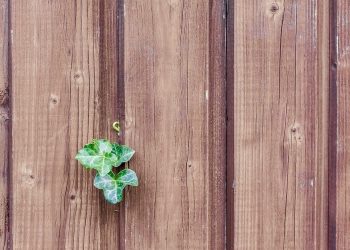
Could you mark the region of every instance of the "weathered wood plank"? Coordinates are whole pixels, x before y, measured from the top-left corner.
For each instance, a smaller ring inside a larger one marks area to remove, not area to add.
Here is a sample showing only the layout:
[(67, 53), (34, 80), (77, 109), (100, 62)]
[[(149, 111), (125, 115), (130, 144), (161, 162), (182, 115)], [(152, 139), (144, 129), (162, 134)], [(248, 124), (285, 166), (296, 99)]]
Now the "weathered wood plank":
[(227, 191), (228, 195), (228, 223), (227, 227), (228, 249), (327, 249), (326, 239), (327, 213), (327, 159), (328, 75), (323, 72), (328, 72), (328, 1), (319, 1), (315, 0), (299, 1), (292, 0), (276, 1), (237, 0), (229, 2), (228, 43), (228, 175)]
[(337, 95), (332, 96), (334, 101), (333, 104), (338, 106), (332, 109), (331, 117), (336, 120), (334, 128), (336, 135), (333, 145), (333, 149), (336, 149), (336, 156), (335, 160), (336, 164), (332, 163), (331, 168), (332, 174), (335, 178), (330, 195), (332, 197), (330, 222), (333, 230), (330, 241), (330, 249), (336, 249), (343, 250), (350, 248), (350, 212), (349, 208), (350, 192), (349, 193), (350, 185), (349, 165), (350, 159), (350, 127), (349, 123), (350, 119), (350, 30), (350, 2), (345, 0), (338, 0), (334, 4), (335, 11), (333, 16), (334, 20), (333, 31), (333, 44), (332, 71), (333, 77), (331, 83), (332, 88)]
[[(111, 140), (117, 140), (116, 134), (111, 128), (112, 123), (119, 118), (121, 111), (125, 108), (122, 104), (123, 101), (119, 93), (119, 87), (122, 83), (117, 76), (124, 73), (119, 68), (120, 63), (119, 60), (120, 48), (119, 44), (120, 36), (119, 28), (122, 18), (119, 14), (119, 9), (123, 6), (119, 6), (119, 1), (102, 0), (98, 1), (93, 1), (100, 4), (99, 9), (100, 13), (99, 18), (99, 27), (95, 27), (95, 31), (99, 33), (100, 41), (99, 56), (94, 59), (99, 60), (99, 86), (96, 107), (98, 113), (95, 119), (98, 123), (98, 127), (94, 131), (99, 138), (107, 138)], [(100, 249), (121, 249), (123, 240), (120, 228), (122, 225), (119, 218), (122, 216), (120, 207), (116, 207), (106, 203), (102, 193), (100, 193), (100, 210), (98, 215), (100, 218)]]
[(0, 4), (0, 249), (8, 249), (9, 233), (9, 220), (8, 186), (9, 179), (8, 170), (8, 165), (9, 161), (8, 157), (9, 137), (9, 103), (8, 68), (8, 1), (1, 1)]
[(209, 239), (209, 249), (225, 249), (226, 243), (226, 151), (226, 48), (225, 50), (226, 42), (225, 31), (226, 23), (226, 0), (216, 0), (210, 1), (209, 10), (210, 15), (209, 24), (209, 91), (208, 122), (208, 147), (209, 177), (209, 202), (208, 206), (209, 226), (208, 241)]
[(13, 171), (13, 249), (117, 249), (119, 244), (118, 239), (118, 214), (115, 207), (107, 205), (98, 191), (93, 186), (93, 175), (77, 164), (74, 157), (79, 148), (94, 137), (109, 137), (109, 126), (116, 113), (114, 97), (116, 90), (116, 74), (114, 70), (116, 62), (116, 1), (99, 1), (95, 0), (81, 1), (28, 1), (12, 0), (11, 4), (12, 32), (12, 85), (13, 97), (12, 102), (13, 112), (12, 145)]
[[(125, 203), (125, 249), (205, 249), (222, 248), (223, 244), (223, 216), (224, 200), (219, 192), (223, 186), (224, 173), (220, 172), (223, 168), (222, 149), (214, 154), (210, 153), (222, 138), (224, 119), (222, 122), (222, 103), (215, 99), (223, 96), (222, 59), (221, 41), (214, 39), (214, 31), (222, 39), (221, 28), (209, 27), (213, 24), (219, 24), (218, 15), (223, 16), (222, 9), (219, 5), (223, 1), (188, 1), (184, 0), (168, 1), (150, 0), (152, 1), (132, 0), (125, 2), (125, 113), (125, 142), (137, 150), (135, 158), (130, 164), (140, 176), (140, 187), (131, 189)], [(214, 110), (219, 112), (215, 117), (219, 119), (217, 125), (208, 120)], [(214, 212), (211, 208), (216, 208), (217, 224), (212, 226)], [(218, 55), (208, 51), (218, 47)], [(208, 160), (218, 159), (218, 163), (212, 163)], [(213, 192), (219, 195), (218, 200), (213, 197)], [(219, 43), (210, 46), (209, 41)], [(209, 132), (213, 127), (216, 134)], [(219, 72), (209, 72), (217, 68)]]
[(317, 74), (316, 85), (319, 85), (318, 104), (318, 113), (319, 117), (317, 125), (319, 132), (317, 151), (317, 161), (315, 209), (316, 209), (314, 245), (316, 249), (328, 249), (328, 240), (329, 222), (328, 217), (329, 209), (328, 183), (329, 157), (329, 130), (330, 126), (329, 117), (329, 101), (330, 91), (329, 84), (330, 76), (329, 72), (330, 54), (330, 10), (330, 1), (317, 1), (317, 23), (318, 21), (317, 30), (318, 34), (317, 45)]

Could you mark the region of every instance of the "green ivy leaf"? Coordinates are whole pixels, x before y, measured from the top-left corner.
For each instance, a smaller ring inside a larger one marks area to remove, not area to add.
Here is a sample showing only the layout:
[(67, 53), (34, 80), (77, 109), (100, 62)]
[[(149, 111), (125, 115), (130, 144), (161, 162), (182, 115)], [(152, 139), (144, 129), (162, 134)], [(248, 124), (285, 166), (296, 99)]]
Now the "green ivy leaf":
[(99, 189), (103, 189), (104, 196), (109, 203), (115, 204), (123, 200), (123, 191), (125, 187), (129, 185), (132, 186), (138, 186), (138, 179), (135, 172), (129, 169), (125, 169), (121, 171), (116, 175), (112, 172), (105, 176), (101, 176), (97, 174), (94, 181), (94, 186)]
[(83, 149), (80, 150), (76, 156), (76, 158), (85, 168), (98, 170), (94, 182), (94, 186), (99, 189), (103, 190), (104, 196), (108, 202), (115, 204), (123, 200), (123, 191), (126, 186), (138, 186), (138, 179), (135, 172), (129, 169), (122, 169), (116, 176), (112, 170), (113, 166), (118, 167), (122, 164), (129, 161), (136, 151), (124, 145), (114, 144), (111, 143), (107, 140), (94, 140), (89, 144), (85, 145)]
[(117, 167), (118, 167), (122, 164), (128, 162), (133, 156), (135, 152), (134, 150), (124, 145), (114, 144), (112, 144), (112, 153), (118, 157), (118, 161), (116, 162), (114, 166)]
[(83, 149), (80, 150), (76, 156), (76, 159), (86, 168), (90, 169), (94, 169), (98, 171), (99, 175), (104, 176), (108, 174), (111, 170), (114, 165), (120, 159), (116, 155), (112, 153), (113, 146), (109, 141), (105, 140), (94, 140), (92, 143), (85, 145)]
[(138, 179), (136, 174), (133, 170), (129, 169), (125, 169), (121, 171), (116, 175), (116, 181), (119, 183), (121, 183), (126, 186), (128, 185), (133, 186), (138, 186)]
[(102, 176), (98, 174), (97, 174), (94, 180), (94, 186), (99, 189), (113, 189), (115, 186), (115, 180), (112, 176), (108, 175)]
[(115, 188), (111, 189), (104, 189), (103, 191), (105, 199), (112, 204), (116, 204), (122, 201), (123, 197), (123, 190), (125, 186), (124, 185), (120, 183), (116, 183), (116, 184)]
[(111, 143), (107, 140), (95, 140), (94, 139), (93, 144), (98, 151), (102, 153), (110, 153), (112, 151), (113, 147)]

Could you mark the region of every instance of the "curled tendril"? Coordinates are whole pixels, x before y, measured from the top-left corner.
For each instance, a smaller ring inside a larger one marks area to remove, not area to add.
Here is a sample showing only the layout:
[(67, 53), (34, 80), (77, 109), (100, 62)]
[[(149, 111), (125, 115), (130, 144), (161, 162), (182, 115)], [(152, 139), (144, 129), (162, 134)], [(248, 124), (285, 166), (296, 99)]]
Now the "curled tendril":
[(117, 133), (119, 137), (120, 131), (120, 122), (118, 121), (114, 122), (112, 125), (113, 128)]

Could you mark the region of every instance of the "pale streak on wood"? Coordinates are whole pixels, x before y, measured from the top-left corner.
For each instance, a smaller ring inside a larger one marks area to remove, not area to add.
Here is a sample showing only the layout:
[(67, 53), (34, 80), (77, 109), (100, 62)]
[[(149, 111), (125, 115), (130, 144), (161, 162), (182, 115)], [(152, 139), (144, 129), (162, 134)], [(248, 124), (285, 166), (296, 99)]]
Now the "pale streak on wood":
[[(81, 1), (28, 1), (12, 0), (11, 11), (13, 35), (12, 78), (13, 98), (13, 145), (12, 149), (13, 157), (13, 249), (118, 249), (118, 225), (117, 214), (112, 206), (106, 206), (100, 192), (93, 187), (93, 174), (78, 164), (74, 157), (79, 148), (96, 136), (102, 136), (107, 126), (100, 121), (106, 119), (100, 116), (101, 97), (113, 93), (113, 89), (100, 88), (100, 27), (100, 1), (95, 0)], [(107, 86), (111, 84), (102, 79)]]
[(336, 148), (337, 152), (336, 161), (336, 169), (332, 169), (336, 172), (336, 188), (333, 194), (336, 198), (335, 205), (336, 220), (331, 222), (335, 223), (336, 233), (334, 236), (336, 245), (336, 249), (343, 250), (350, 248), (350, 205), (349, 207), (350, 196), (350, 127), (349, 123), (350, 119), (350, 38), (350, 2), (346, 0), (339, 0), (334, 7), (336, 8), (336, 14), (335, 19), (336, 23), (335, 27), (336, 57), (333, 67), (336, 69), (337, 107), (337, 141)]
[(330, 1), (317, 1), (317, 13), (317, 27), (315, 27), (317, 34), (317, 44), (318, 48), (317, 59), (317, 76), (316, 85), (319, 85), (318, 102), (318, 114), (319, 118), (316, 127), (319, 131), (317, 140), (318, 140), (316, 148), (317, 156), (316, 179), (315, 183), (316, 193), (315, 207), (316, 209), (315, 232), (315, 250), (324, 250), (328, 249), (328, 205), (329, 201), (328, 196), (328, 173), (329, 167), (328, 163), (329, 157), (328, 153), (329, 147), (328, 135), (329, 129), (329, 94), (330, 96), (329, 83), (330, 78), (329, 75), (330, 51), (329, 45), (330, 41), (330, 26), (329, 22), (330, 18)]
[(328, 99), (327, 75), (323, 75), (321, 71), (328, 70), (326, 56), (321, 52), (327, 45), (327, 26), (322, 28), (327, 19), (326, 6), (318, 0), (304, 1), (287, 0), (271, 1), (240, 1), (232, 1), (229, 15), (233, 15), (234, 35), (228, 34), (229, 38), (228, 46), (235, 46), (228, 58), (233, 56), (234, 60), (228, 66), (228, 72), (233, 71), (228, 80), (230, 88), (228, 100), (233, 100), (233, 106), (229, 106), (228, 128), (235, 130), (227, 140), (234, 140), (228, 150), (228, 213), (231, 213), (228, 225), (228, 249), (326, 249), (325, 241), (321, 239), (326, 233), (326, 196), (323, 192), (327, 190), (325, 181), (327, 168), (327, 125)]
[(9, 220), (8, 185), (9, 178), (8, 173), (8, 165), (9, 161), (8, 157), (9, 137), (9, 103), (8, 68), (8, 5), (7, 1), (1, 1), (0, 4), (0, 249), (8, 249), (9, 247), (8, 243), (9, 239)]
[[(216, 244), (221, 245), (220, 240), (215, 243), (214, 237), (218, 239), (223, 236), (210, 236), (213, 232), (210, 224), (212, 212), (209, 208), (213, 202), (222, 202), (222, 200), (209, 199), (213, 186), (209, 168), (213, 166), (208, 162), (208, 150), (214, 150), (210, 146), (208, 136), (208, 102), (205, 94), (209, 87), (209, 22), (210, 16), (209, 1), (166, 1), (154, 0), (146, 2), (141, 0), (125, 1), (125, 109), (126, 120), (125, 143), (136, 149), (136, 154), (130, 165), (140, 175), (140, 187), (129, 189), (125, 204), (126, 208), (125, 223), (125, 249), (209, 249)], [(208, 96), (218, 95), (209, 91)], [(218, 216), (223, 216), (220, 210)]]

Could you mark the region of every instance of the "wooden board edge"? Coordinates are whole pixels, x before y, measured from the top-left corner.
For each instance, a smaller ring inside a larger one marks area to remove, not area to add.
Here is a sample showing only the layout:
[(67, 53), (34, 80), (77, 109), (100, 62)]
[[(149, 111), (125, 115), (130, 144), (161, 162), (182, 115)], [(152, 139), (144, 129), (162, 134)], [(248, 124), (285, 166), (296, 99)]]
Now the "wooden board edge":
[(10, 45), (11, 47), (9, 36), (10, 25), (9, 16), (9, 1), (7, 0), (2, 2), (0, 17), (2, 21), (1, 24), (1, 33), (0, 46), (2, 50), (0, 54), (1, 56), (0, 83), (0, 135), (2, 142), (0, 157), (0, 188), (1, 186), (0, 195), (0, 224), (0, 246), (3, 249), (11, 249), (11, 220), (10, 216), (11, 206), (11, 177), (10, 173), (11, 159), (10, 151), (11, 145), (11, 117), (10, 86), (11, 79), (10, 56)]
[(336, 182), (337, 176), (337, 119), (338, 121), (337, 112), (337, 54), (336, 47), (337, 25), (337, 0), (330, 0), (329, 5), (329, 65), (328, 73), (329, 71), (329, 104), (328, 117), (329, 121), (328, 132), (328, 233), (327, 231), (328, 239), (328, 249), (336, 249), (336, 226), (337, 194)]

